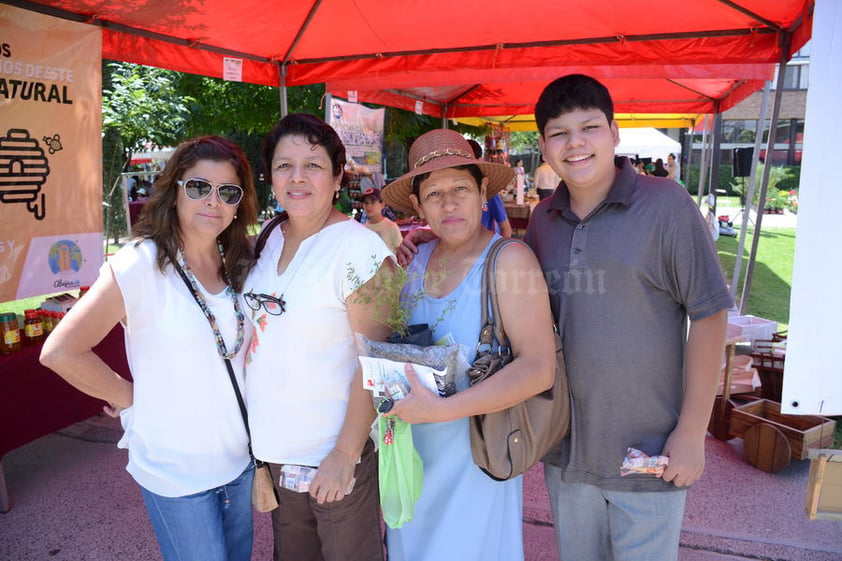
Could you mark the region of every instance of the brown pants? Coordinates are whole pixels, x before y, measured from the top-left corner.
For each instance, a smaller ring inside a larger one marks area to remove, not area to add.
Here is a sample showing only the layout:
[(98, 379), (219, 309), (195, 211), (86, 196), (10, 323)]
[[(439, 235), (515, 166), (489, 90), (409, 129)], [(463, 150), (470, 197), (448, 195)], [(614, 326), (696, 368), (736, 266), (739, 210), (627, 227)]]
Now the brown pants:
[(353, 491), (341, 501), (319, 505), (308, 493), (300, 493), (277, 487), (281, 466), (277, 464), (270, 464), (273, 480), (280, 497), (280, 507), (272, 512), (272, 523), (274, 538), (273, 561), (382, 561), (384, 557), (377, 472), (377, 459), (372, 443), (369, 439), (364, 449), (361, 461), (354, 470), (356, 480)]

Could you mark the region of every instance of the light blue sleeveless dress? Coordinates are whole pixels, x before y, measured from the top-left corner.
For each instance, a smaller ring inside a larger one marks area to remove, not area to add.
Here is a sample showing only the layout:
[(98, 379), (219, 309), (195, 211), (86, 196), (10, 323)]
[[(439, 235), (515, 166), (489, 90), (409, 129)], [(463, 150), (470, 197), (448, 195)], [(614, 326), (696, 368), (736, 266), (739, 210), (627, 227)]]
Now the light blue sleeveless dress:
[[(390, 561), (444, 561), (451, 560), (520, 561), (524, 559), (522, 536), (522, 476), (503, 482), (494, 481), (473, 464), (467, 418), (449, 422), (412, 425), (413, 440), (424, 466), (422, 494), (415, 505), (414, 518), (399, 529), (387, 529), (387, 547)], [(461, 283), (451, 294), (443, 298), (422, 297), (412, 312), (410, 323), (435, 323), (434, 341), (449, 334), (473, 352), (479, 335), (481, 317), (480, 298), (483, 263), (488, 246)], [(409, 293), (423, 290), (422, 278), (436, 241), (421, 246), (410, 267)], [(499, 237), (495, 235), (489, 245)]]

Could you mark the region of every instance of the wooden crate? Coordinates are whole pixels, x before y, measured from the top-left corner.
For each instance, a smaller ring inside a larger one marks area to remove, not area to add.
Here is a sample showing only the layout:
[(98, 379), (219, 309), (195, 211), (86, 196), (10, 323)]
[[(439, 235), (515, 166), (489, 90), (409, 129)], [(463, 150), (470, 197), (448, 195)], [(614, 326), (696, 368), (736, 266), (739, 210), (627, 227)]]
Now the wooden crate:
[(782, 389), (785, 359), (785, 355), (780, 355), (772, 353), (758, 352), (751, 353), (752, 360), (761, 381), (760, 393), (762, 398), (774, 401), (780, 402), (782, 395)]
[(730, 431), (733, 436), (742, 437), (748, 429), (759, 423), (767, 423), (781, 431), (790, 443), (792, 458), (800, 460), (807, 458), (807, 448), (827, 448), (832, 445), (834, 437), (836, 421), (823, 417), (810, 415), (782, 415), (779, 403), (765, 399), (761, 399), (734, 407), (730, 413)]
[(822, 450), (810, 450), (809, 455), (811, 462), (805, 505), (805, 510), (809, 519), (842, 520), (842, 450), (824, 449)]

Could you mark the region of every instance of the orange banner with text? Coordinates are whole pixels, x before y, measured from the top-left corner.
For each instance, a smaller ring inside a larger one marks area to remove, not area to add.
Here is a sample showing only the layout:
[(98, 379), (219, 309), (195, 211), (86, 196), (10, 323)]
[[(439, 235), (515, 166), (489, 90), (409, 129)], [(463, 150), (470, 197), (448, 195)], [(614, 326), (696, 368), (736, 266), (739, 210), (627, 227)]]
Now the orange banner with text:
[(70, 290), (93, 283), (103, 260), (101, 140), (101, 32), (98, 28), (0, 4), (0, 217), (0, 302)]

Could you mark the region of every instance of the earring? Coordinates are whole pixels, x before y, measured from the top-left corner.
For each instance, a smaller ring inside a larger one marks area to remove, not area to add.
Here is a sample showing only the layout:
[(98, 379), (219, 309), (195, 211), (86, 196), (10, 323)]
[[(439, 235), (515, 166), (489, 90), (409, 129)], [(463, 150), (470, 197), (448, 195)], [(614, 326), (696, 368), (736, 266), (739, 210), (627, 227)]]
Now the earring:
[(481, 210), (484, 212), (488, 210), (488, 206), (487, 202), (484, 202), (481, 206)]
[(236, 220), (238, 216), (236, 212), (233, 218), (233, 220)]

